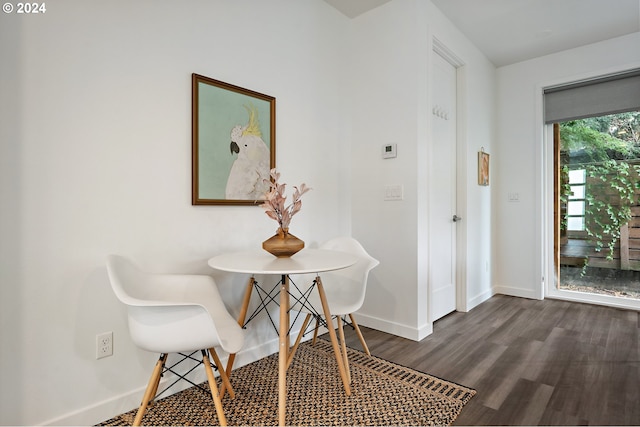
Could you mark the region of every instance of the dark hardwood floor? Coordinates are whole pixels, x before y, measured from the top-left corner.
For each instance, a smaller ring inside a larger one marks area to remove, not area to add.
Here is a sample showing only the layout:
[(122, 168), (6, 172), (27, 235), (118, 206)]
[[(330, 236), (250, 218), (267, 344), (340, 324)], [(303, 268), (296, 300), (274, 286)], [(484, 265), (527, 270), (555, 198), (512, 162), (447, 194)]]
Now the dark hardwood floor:
[[(547, 299), (540, 301), (497, 295), (467, 313), (453, 313), (436, 322), (433, 333), (419, 343), (367, 328), (362, 329), (371, 353), (378, 357), (476, 389), (477, 393), (465, 407), (454, 425), (640, 425), (640, 312)], [(348, 345), (357, 349), (362, 349), (354, 332), (346, 328)]]

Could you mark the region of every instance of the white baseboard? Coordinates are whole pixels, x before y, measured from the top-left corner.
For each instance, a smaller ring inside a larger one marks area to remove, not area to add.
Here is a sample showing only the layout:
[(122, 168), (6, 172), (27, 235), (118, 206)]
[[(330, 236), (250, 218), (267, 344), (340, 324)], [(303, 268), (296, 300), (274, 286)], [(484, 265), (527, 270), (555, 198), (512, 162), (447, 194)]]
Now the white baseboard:
[(520, 288), (498, 285), (493, 287), (493, 294), (501, 294), (505, 295), (525, 298), (532, 299), (542, 299), (537, 291), (532, 289), (524, 289)]
[(394, 335), (417, 341), (421, 340), (433, 332), (432, 324), (430, 323), (417, 328), (382, 319), (364, 314), (358, 313), (353, 314), (359, 325), (365, 326), (371, 328)]
[(477, 297), (471, 298), (468, 302), (467, 307), (467, 311), (471, 310), (472, 309), (491, 298), (491, 297), (495, 295), (495, 289), (491, 289), (476, 296)]

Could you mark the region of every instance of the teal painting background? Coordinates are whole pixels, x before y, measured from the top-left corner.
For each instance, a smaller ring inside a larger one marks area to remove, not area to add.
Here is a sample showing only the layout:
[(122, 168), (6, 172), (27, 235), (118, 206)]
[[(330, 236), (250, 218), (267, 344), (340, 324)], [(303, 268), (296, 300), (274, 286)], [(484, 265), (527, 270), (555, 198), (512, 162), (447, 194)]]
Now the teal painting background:
[(231, 130), (237, 125), (246, 126), (249, 121), (249, 114), (244, 105), (248, 107), (252, 104), (256, 107), (263, 141), (271, 151), (270, 103), (264, 100), (232, 91), (205, 83), (198, 82), (198, 170), (199, 188), (198, 195), (200, 199), (226, 199), (225, 190), (230, 170), (238, 154), (230, 152)]

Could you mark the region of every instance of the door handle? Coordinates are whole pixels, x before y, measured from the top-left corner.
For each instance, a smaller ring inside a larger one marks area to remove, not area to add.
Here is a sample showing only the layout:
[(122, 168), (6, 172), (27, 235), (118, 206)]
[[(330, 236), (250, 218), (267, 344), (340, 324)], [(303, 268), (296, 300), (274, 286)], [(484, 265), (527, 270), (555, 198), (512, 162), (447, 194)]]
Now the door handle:
[(458, 222), (462, 220), (462, 218), (454, 214), (452, 220), (453, 218), (453, 222)]

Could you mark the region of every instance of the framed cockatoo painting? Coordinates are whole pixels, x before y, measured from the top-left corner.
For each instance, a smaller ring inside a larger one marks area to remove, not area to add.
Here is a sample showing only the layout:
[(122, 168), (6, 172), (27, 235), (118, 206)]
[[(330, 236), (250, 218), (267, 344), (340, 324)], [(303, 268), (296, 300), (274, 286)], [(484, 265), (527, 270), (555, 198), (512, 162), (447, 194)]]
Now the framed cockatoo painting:
[(275, 167), (275, 101), (274, 97), (236, 86), (196, 74), (192, 74), (192, 205), (260, 205), (269, 189), (270, 170)]

